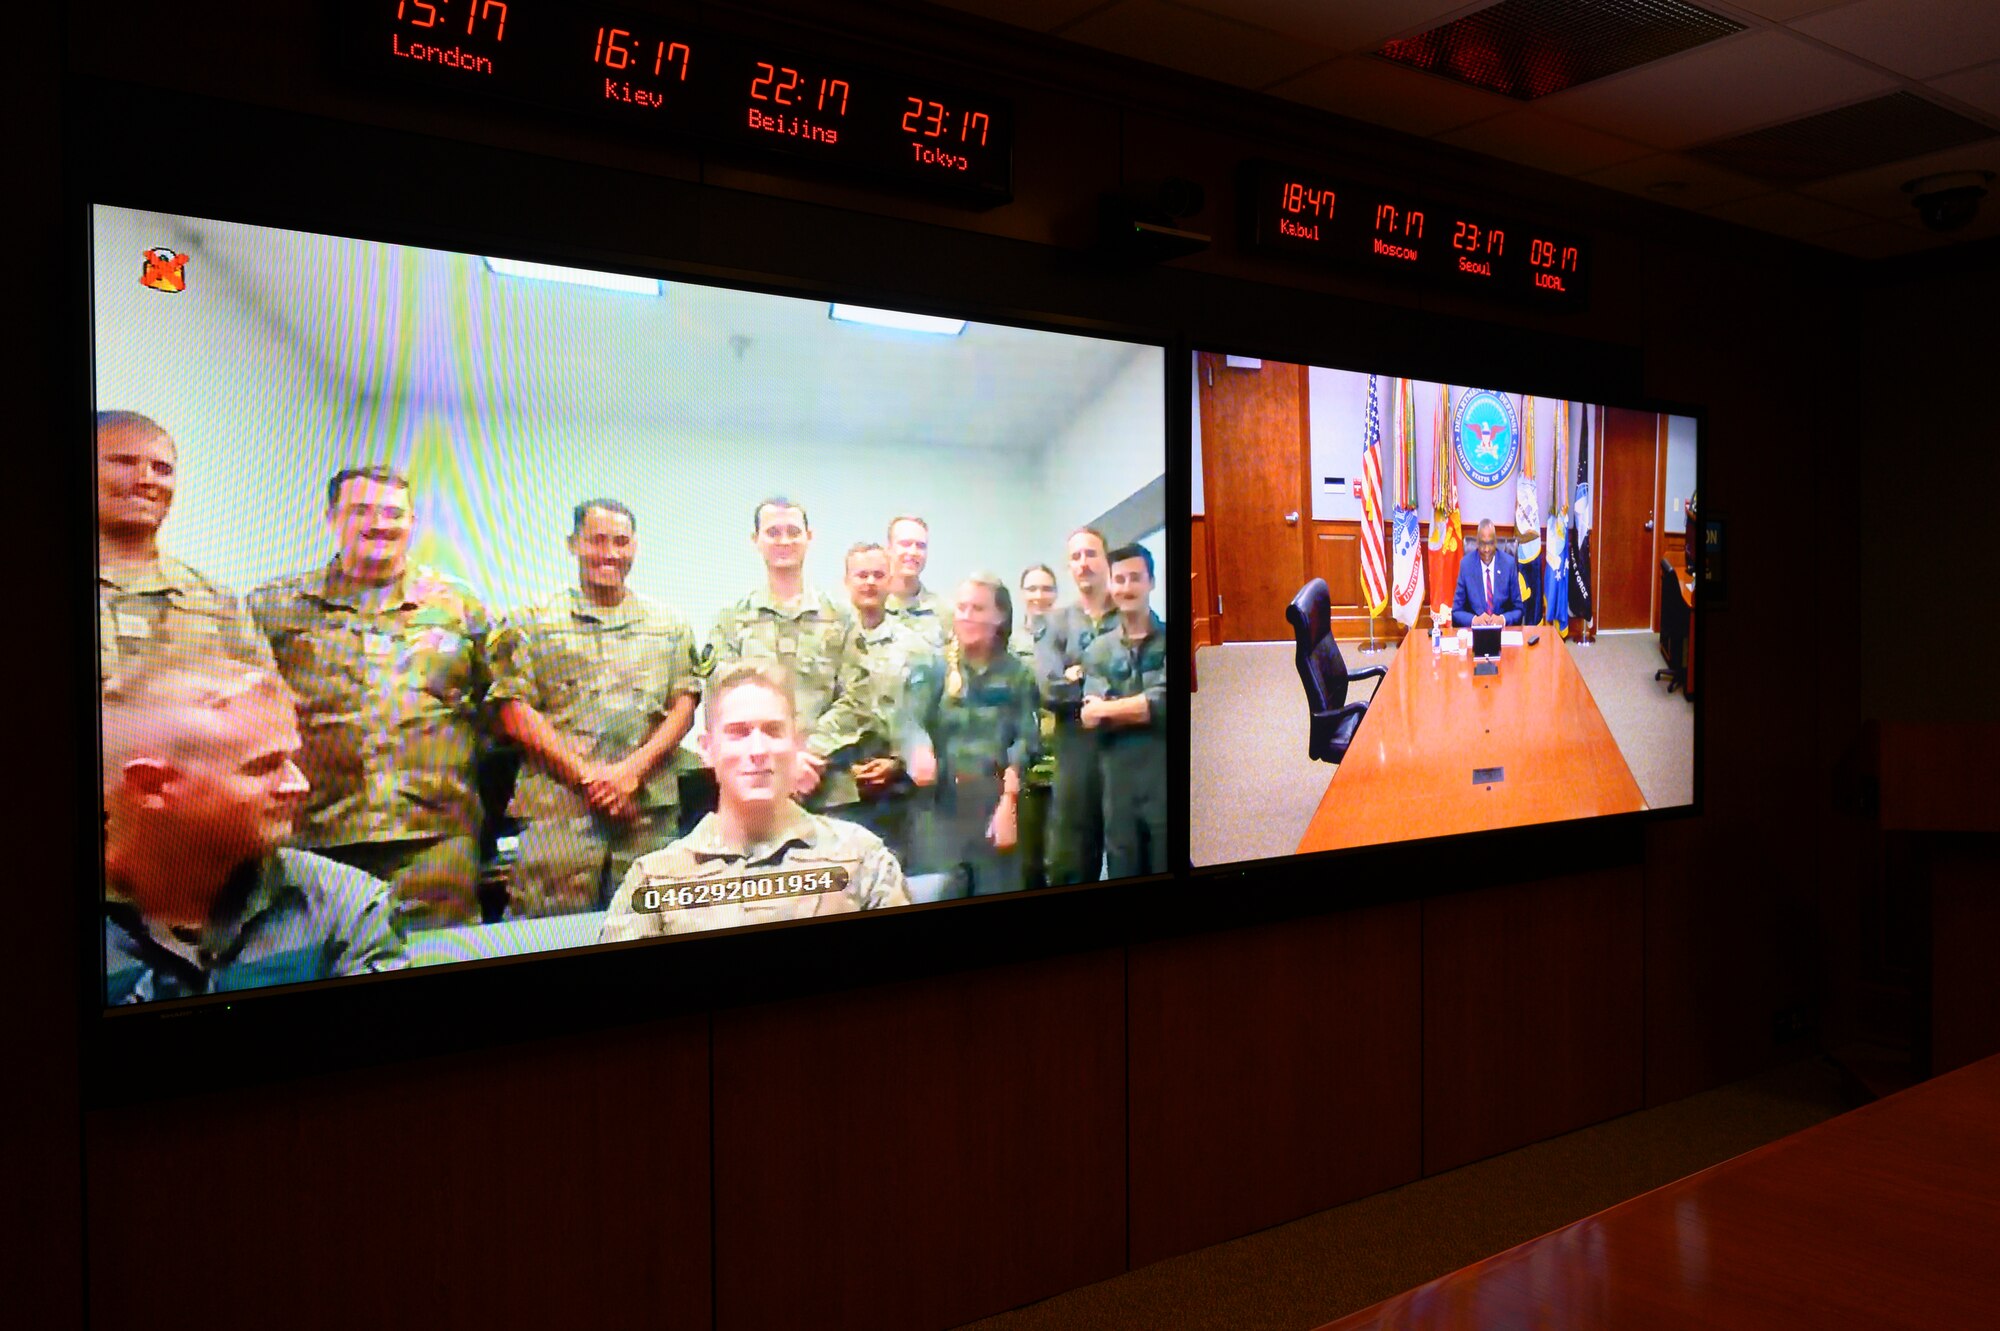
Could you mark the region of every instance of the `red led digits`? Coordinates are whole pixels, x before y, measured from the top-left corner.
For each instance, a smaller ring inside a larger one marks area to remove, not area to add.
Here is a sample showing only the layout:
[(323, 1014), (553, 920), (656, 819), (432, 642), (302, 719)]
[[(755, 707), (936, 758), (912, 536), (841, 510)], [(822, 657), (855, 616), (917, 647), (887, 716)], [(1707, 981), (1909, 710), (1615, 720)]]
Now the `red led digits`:
[[(904, 133), (931, 140), (950, 139), (955, 114), (943, 103), (915, 96), (905, 96), (906, 108), (900, 122)], [(971, 169), (971, 157), (913, 141), (911, 159), (914, 164), (964, 172)], [(991, 122), (988, 113), (962, 110), (956, 112), (956, 143), (969, 145), (975, 124), (978, 130), (977, 145), (985, 146)]]
[[(803, 89), (808, 79), (798, 69), (769, 61), (754, 61), (755, 73), (750, 82), (749, 96), (753, 101), (766, 102), (780, 108), (793, 108), (793, 114), (764, 112), (753, 106), (747, 109), (747, 128), (761, 132), (830, 146), (839, 143), (841, 133), (837, 128), (811, 120), (800, 114), (807, 97)], [(843, 80), (819, 78), (813, 112), (828, 112), (844, 117), (849, 85)]]
[(993, 200), (1011, 193), (1011, 109), (1005, 101), (930, 83), (914, 70), (886, 71), (850, 64), (845, 57), (697, 29), (621, 3), (515, 5), (509, 0), (379, 0), (371, 5), (337, 5), (346, 61), (371, 75), (442, 88), (455, 83), (491, 96), (645, 125), (647, 135), (675, 136), (810, 157), (851, 175), (896, 178), (935, 192)]
[[(392, 32), (390, 53), (393, 58), (449, 67), (465, 72), (489, 75), (496, 73), (493, 61), (486, 55), (455, 45), (447, 47), (414, 40), (406, 42), (401, 33)], [(466, 20), (461, 38), (477, 38), (497, 43), (504, 38), (507, 20), (507, 6), (499, 0), (467, 0)], [(447, 11), (455, 0), (399, 0), (395, 21), (418, 29), (435, 31), (440, 41), (447, 37), (446, 24), (452, 21)]]

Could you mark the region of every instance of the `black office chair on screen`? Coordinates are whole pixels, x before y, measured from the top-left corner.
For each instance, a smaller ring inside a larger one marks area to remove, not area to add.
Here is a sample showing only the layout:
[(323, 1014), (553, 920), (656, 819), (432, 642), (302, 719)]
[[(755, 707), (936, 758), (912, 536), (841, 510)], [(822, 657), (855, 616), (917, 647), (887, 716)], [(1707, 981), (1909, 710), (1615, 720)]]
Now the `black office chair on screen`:
[(1683, 598), (1677, 575), (1671, 562), (1664, 558), (1660, 562), (1660, 594), (1661, 616), (1660, 647), (1667, 666), (1655, 672), (1655, 680), (1668, 679), (1670, 695), (1677, 687), (1686, 691), (1686, 649), (1689, 630), (1689, 609)]
[(1351, 743), (1366, 711), (1366, 702), (1346, 702), (1349, 684), (1386, 675), (1386, 667), (1374, 666), (1350, 673), (1330, 629), (1330, 593), (1323, 579), (1314, 578), (1294, 598), (1285, 613), (1295, 632), (1295, 662), (1307, 700), (1310, 721), (1309, 756), (1315, 760), (1339, 764)]

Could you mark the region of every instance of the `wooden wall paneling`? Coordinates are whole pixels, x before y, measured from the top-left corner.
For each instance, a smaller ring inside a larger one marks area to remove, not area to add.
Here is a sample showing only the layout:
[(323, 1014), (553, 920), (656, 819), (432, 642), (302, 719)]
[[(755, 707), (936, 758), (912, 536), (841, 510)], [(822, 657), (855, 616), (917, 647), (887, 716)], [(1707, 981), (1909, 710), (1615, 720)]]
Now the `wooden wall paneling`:
[(717, 1327), (722, 1331), (759, 1331), (771, 1327), (864, 1328), (872, 1331), (953, 1326), (1119, 1273), (1125, 1268), (1126, 1099), (1123, 953), (1110, 950), (717, 1014), (714, 1034)]
[(1643, 1100), (1643, 877), (1636, 865), (1431, 898), (1424, 902), (1424, 1171), (1430, 1175), (1637, 1109)]
[(93, 1112), (87, 1118), (92, 1323), (104, 1327), (330, 1331), (396, 1326), (482, 1331), (511, 1326), (707, 1326), (711, 1318), (708, 1021), (697, 1017), (151, 1105)]
[(1420, 906), (1412, 902), (1133, 947), (1130, 966), (1131, 1159), (1131, 1261), (1134, 1267), (1306, 1215), (1417, 1178), (1420, 1165)]
[(2000, 976), (1991, 959), (2000, 928), (2000, 835), (1968, 833), (1926, 835), (1930, 925), (1930, 1073), (1941, 1074), (2000, 1052)]

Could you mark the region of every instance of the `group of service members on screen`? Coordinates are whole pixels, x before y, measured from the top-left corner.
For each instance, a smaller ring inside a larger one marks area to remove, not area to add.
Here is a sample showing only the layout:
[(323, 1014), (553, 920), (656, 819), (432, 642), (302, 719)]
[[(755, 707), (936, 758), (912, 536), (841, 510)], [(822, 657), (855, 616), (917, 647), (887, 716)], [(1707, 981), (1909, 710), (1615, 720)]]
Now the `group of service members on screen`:
[[(179, 466), (175, 442), (148, 416), (113, 410), (96, 418), (107, 1000), (140, 1002), (407, 967), (406, 934), (482, 919), (480, 756), (501, 741), (521, 754), (507, 814), (518, 823), (517, 856), (504, 873), (506, 917), (522, 919), (604, 910), (604, 942), (1166, 871), (1165, 626), (1151, 608), (1153, 556), (1081, 527), (1066, 542), (1076, 600), (1058, 608), (1056, 573), (1040, 564), (1021, 574), (1022, 622), (1005, 581), (975, 572), (947, 598), (924, 586), (929, 525), (912, 514), (845, 552), (843, 602), (806, 581), (811, 529), (804, 504), (779, 495), (755, 506), (752, 535), (765, 580), (720, 613), (705, 643), (668, 609), (627, 586), (640, 547), (637, 515), (614, 498), (579, 502), (567, 540), (578, 580), (496, 622), (462, 582), (409, 560), (414, 514), (409, 479), (384, 467), (345, 468), (327, 482), (325, 519), (337, 551), (326, 564), (264, 583), (243, 600), (160, 548)], [(683, 834), (679, 776), (700, 764), (713, 771), (716, 806)], [(696, 765), (681, 747), (705, 698)]]

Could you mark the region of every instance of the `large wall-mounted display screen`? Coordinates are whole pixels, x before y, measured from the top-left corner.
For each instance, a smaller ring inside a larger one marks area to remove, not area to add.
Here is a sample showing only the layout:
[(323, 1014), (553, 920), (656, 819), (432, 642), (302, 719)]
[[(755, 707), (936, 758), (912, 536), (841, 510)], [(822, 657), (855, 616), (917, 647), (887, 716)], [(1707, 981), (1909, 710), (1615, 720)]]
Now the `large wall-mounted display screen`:
[(1194, 359), (1191, 547), (1196, 686), (1190, 710), (1190, 841), (1194, 865), (1215, 865), (1686, 806), (1695, 800), (1697, 613), (1686, 548), (1696, 501), (1697, 418), (1689, 415), (1205, 352)]
[(100, 206), (91, 212), (105, 1004), (179, 1000), (480, 958), (716, 931), (1166, 871), (1165, 351), (1159, 346), (191, 217)]

